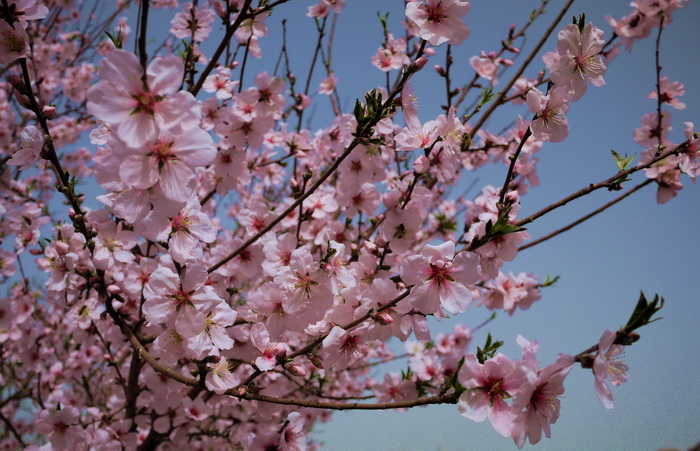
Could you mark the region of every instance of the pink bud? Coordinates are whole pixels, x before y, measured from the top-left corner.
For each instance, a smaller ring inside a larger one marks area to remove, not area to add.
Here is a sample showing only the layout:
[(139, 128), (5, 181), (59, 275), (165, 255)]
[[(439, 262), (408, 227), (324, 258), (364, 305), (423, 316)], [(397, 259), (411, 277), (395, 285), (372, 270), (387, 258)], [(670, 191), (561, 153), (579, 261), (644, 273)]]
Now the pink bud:
[(424, 49), (424, 54), (427, 56), (432, 56), (436, 54), (435, 49), (431, 47), (428, 47)]
[(369, 241), (364, 241), (363, 244), (363, 248), (368, 252), (372, 254), (376, 254), (378, 249), (376, 245), (373, 243)]
[(499, 61), (501, 65), (506, 66), (512, 66), (514, 62), (508, 59), (502, 59)]
[(112, 294), (117, 294), (121, 292), (122, 291), (120, 287), (119, 286), (114, 284), (111, 284), (107, 286), (107, 291)]
[(283, 359), (284, 359), (287, 353), (287, 349), (283, 343), (276, 343), (273, 348), (273, 355), (278, 358)]
[(70, 248), (69, 244), (62, 241), (53, 241), (53, 246), (56, 251), (59, 255), (65, 255), (70, 252)]
[(18, 92), (15, 92), (15, 98), (19, 104), (25, 108), (30, 109), (31, 109), (31, 103), (28, 96), (25, 95)]
[(219, 17), (225, 20), (227, 19), (227, 14), (225, 6), (221, 3), (221, 2), (217, 1), (213, 3), (214, 10)]
[(35, 249), (31, 248), (33, 249), (29, 249), (29, 253), (32, 255), (39, 255), (43, 254), (43, 251), (40, 249)]
[(438, 75), (442, 76), (440, 77), (445, 77), (446, 75), (445, 70), (439, 65), (435, 65), (434, 68)]
[(50, 120), (56, 117), (56, 110), (55, 106), (54, 106), (48, 105), (50, 106), (44, 106), (42, 109), (42, 113), (46, 119)]
[(310, 362), (317, 368), (321, 369), (325, 369), (324, 368), (323, 362), (318, 355), (313, 354), (309, 356), (309, 358)]
[(290, 362), (285, 365), (285, 367), (292, 375), (300, 377), (306, 377), (307, 373), (305, 369), (301, 366), (292, 362)]
[(413, 168), (414, 171), (419, 174), (425, 174), (430, 168), (430, 161), (425, 155), (421, 155), (414, 161)]
[(374, 320), (379, 324), (384, 326), (392, 324), (394, 321), (393, 317), (388, 312), (384, 311), (378, 313), (374, 316)]

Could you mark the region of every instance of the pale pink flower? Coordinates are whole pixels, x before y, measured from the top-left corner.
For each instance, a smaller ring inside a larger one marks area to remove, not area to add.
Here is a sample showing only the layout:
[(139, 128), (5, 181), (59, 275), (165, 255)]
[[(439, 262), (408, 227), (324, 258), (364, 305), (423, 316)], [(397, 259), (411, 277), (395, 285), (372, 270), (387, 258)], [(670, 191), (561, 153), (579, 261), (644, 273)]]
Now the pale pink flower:
[(171, 31), (178, 39), (190, 39), (194, 34), (194, 40), (200, 42), (205, 41), (209, 35), (212, 29), (211, 25), (216, 17), (216, 13), (212, 9), (206, 8), (196, 7), (193, 21), (192, 3), (186, 3), (182, 12), (176, 14), (170, 22), (172, 26)]
[(36, 0), (7, 0), (7, 5), (11, 12), (10, 17), (4, 17), (1, 10), (0, 13), (0, 20), (5, 19), (6, 22), (11, 23), (16, 19), (25, 30), (28, 24), (28, 20), (44, 19), (48, 14), (49, 10), (46, 6), (39, 4), (38, 6)]
[(33, 422), (33, 427), (35, 432), (48, 436), (49, 441), (55, 449), (76, 449), (77, 446), (85, 443), (85, 434), (80, 424), (78, 409), (72, 406), (65, 405), (60, 407), (60, 410), (41, 410), (35, 418)]
[(335, 365), (339, 369), (345, 368), (351, 365), (358, 359), (365, 355), (368, 349), (367, 337), (366, 335), (368, 326), (366, 324), (357, 328), (347, 331), (337, 326), (334, 327), (323, 341), (323, 356), (325, 368), (329, 368)]
[(202, 89), (206, 92), (216, 92), (216, 98), (220, 100), (233, 98), (233, 91), (239, 82), (231, 80), (231, 68), (220, 66), (215, 69), (215, 73), (208, 76), (202, 86)]
[(556, 86), (546, 95), (534, 87), (527, 93), (527, 101), (529, 110), (537, 115), (530, 125), (533, 137), (540, 141), (562, 142), (568, 135), (568, 122), (565, 115), (568, 111), (571, 99), (571, 93), (566, 87)]
[(143, 311), (147, 320), (152, 323), (174, 325), (177, 332), (181, 335), (192, 336), (191, 330), (198, 328), (196, 315), (200, 315), (213, 304), (224, 301), (215, 292), (211, 286), (205, 285), (208, 276), (204, 265), (198, 262), (189, 265), (183, 270), (181, 278), (167, 267), (160, 267), (150, 275), (150, 279), (144, 290), (145, 301), (143, 305)]
[(566, 86), (571, 89), (573, 96), (572, 100), (577, 101), (587, 90), (587, 79), (592, 84), (599, 87), (605, 84), (603, 77), (606, 68), (602, 62), (600, 53), (605, 43), (603, 31), (589, 23), (584, 26), (582, 31), (574, 24), (567, 25), (558, 35), (558, 49), (559, 59), (553, 64), (551, 78), (557, 86)]
[(280, 441), (280, 451), (303, 451), (307, 449), (307, 440), (306, 435), (304, 432), (304, 416), (297, 412), (291, 412), (286, 419), (286, 426), (281, 434)]
[(17, 59), (29, 56), (30, 50), (29, 43), (29, 39), (25, 29), (18, 25), (12, 26), (0, 18), (0, 65), (8, 65)]
[(537, 378), (534, 384), (528, 385), (527, 389), (513, 406), (516, 413), (513, 430), (510, 434), (518, 447), (522, 447), (527, 438), (533, 445), (539, 442), (543, 431), (547, 439), (551, 437), (550, 425), (557, 422), (560, 412), (560, 402), (559, 398), (564, 392), (563, 382), (575, 363), (574, 359), (571, 355), (560, 354), (556, 362), (543, 369), (537, 370)]
[(210, 364), (206, 377), (206, 388), (218, 394), (222, 394), (227, 390), (236, 387), (239, 383), (238, 379), (234, 374), (230, 372), (229, 363), (226, 359), (222, 357), (217, 364)]
[(194, 260), (199, 260), (202, 256), (203, 252), (201, 243), (212, 243), (216, 238), (216, 230), (207, 214), (201, 211), (201, 207), (196, 196), (192, 196), (183, 209), (174, 217), (170, 221), (170, 225), (172, 229), (170, 233), (169, 246), (169, 252), (173, 259), (179, 263), (185, 263)]
[(610, 377), (610, 383), (614, 386), (618, 386), (628, 380), (627, 372), (630, 367), (622, 361), (624, 346), (620, 345), (614, 344), (617, 335), (615, 331), (607, 330), (603, 334), (598, 344), (598, 350), (593, 365), (593, 371), (595, 378), (595, 388), (598, 397), (603, 406), (607, 409), (611, 409), (614, 407), (612, 394), (610, 389), (606, 383), (606, 379)]
[(95, 248), (93, 258), (96, 268), (106, 270), (113, 266), (116, 261), (123, 263), (132, 263), (135, 259), (134, 253), (128, 251), (137, 244), (137, 235), (132, 231), (123, 229), (124, 223), (120, 221), (117, 225), (114, 221), (101, 222), (97, 227), (98, 234), (95, 240)]
[(20, 166), (20, 169), (25, 170), (33, 166), (35, 162), (39, 160), (44, 144), (44, 140), (43, 133), (34, 126), (29, 125), (25, 128), (19, 136), (20, 142), (19, 148), (7, 163), (9, 165)]
[(250, 340), (253, 345), (262, 355), (255, 360), (255, 365), (259, 370), (264, 372), (272, 369), (278, 364), (278, 359), (283, 359), (289, 351), (289, 347), (285, 344), (271, 341), (270, 336), (264, 324), (256, 322), (250, 330)]
[(415, 285), (409, 298), (412, 305), (424, 314), (434, 314), (438, 320), (444, 316), (443, 308), (454, 314), (466, 311), (471, 302), (471, 293), (467, 286), (475, 283), (480, 279), (479, 258), (474, 253), (463, 252), (455, 256), (455, 244), (451, 241), (447, 241), (437, 246), (427, 245), (423, 248), (422, 255), (414, 255), (407, 258), (401, 266), (401, 278), (408, 285)]
[(318, 89), (318, 93), (321, 94), (331, 95), (334, 91), (336, 85), (338, 81), (334, 73), (330, 73), (327, 77), (322, 80), (320, 84)]
[(128, 155), (120, 165), (119, 174), (123, 181), (130, 187), (141, 189), (149, 189), (158, 183), (159, 189), (165, 197), (177, 202), (185, 202), (191, 197), (195, 168), (205, 166), (212, 162), (216, 156), (216, 148), (210, 135), (199, 127), (175, 134), (167, 130), (160, 130), (154, 138), (145, 142), (138, 148), (123, 150)]
[(178, 126), (183, 132), (199, 126), (201, 111), (196, 99), (188, 92), (179, 90), (184, 74), (184, 67), (181, 57), (173, 55), (153, 60), (148, 66), (146, 72), (147, 89), (141, 79), (143, 70), (137, 57), (132, 53), (122, 50), (113, 50), (100, 64), (99, 75), (101, 80), (89, 89), (87, 106), (90, 113), (113, 126), (118, 137), (130, 147), (139, 147), (147, 142), (156, 138), (160, 129), (169, 129)]
[(476, 422), (481, 422), (488, 418), (495, 430), (504, 436), (509, 437), (512, 429), (515, 415), (511, 406), (506, 400), (513, 399), (515, 403), (519, 403), (520, 394), (531, 392), (529, 387), (535, 383), (536, 375), (523, 362), (513, 361), (501, 353), (481, 364), (477, 360), (476, 355), (468, 353), (459, 374), (459, 381), (467, 389), (459, 398), (459, 410), (463, 416)]
[(411, 380), (402, 380), (400, 374), (391, 372), (385, 374), (383, 383), (375, 384), (372, 389), (376, 397), (376, 403), (383, 403), (401, 401), (415, 399), (418, 397), (418, 393), (415, 382)]
[[(666, 103), (670, 106), (679, 110), (685, 109), (686, 105), (678, 100), (676, 96), (681, 96), (685, 94), (685, 87), (681, 82), (677, 81), (673, 82), (669, 81), (667, 76), (662, 76), (660, 79), (660, 84), (661, 98), (662, 102)], [(657, 89), (648, 94), (647, 99), (658, 99), (658, 94)]]
[(425, 1), (413, 1), (407, 3), (405, 13), (407, 18), (419, 28), (420, 37), (434, 46), (447, 42), (452, 45), (458, 45), (469, 36), (469, 30), (466, 25), (461, 19), (469, 11), (470, 5), (468, 1), (450, 0), (427, 0)]
[(469, 60), (470, 64), (480, 77), (486, 78), (490, 83), (492, 85), (498, 85), (498, 80), (497, 78), (500, 65), (508, 66), (512, 65), (512, 61), (502, 58), (497, 57), (495, 52), (491, 52), (487, 55), (483, 50), (479, 56), (472, 56)]

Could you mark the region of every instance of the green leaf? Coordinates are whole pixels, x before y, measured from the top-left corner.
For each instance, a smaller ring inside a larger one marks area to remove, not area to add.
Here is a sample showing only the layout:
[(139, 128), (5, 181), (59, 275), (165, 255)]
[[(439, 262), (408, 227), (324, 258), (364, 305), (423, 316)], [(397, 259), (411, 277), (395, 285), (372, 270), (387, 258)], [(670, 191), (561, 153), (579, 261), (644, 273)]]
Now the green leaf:
[(641, 292), (638, 302), (630, 318), (625, 326), (621, 330), (623, 333), (628, 334), (637, 329), (660, 319), (660, 318), (651, 319), (653, 315), (661, 309), (665, 303), (665, 299), (656, 294), (651, 302), (648, 302), (643, 292)]
[(624, 157), (623, 157), (614, 150), (610, 150), (614, 158), (618, 168), (621, 172), (627, 169), (633, 160), (636, 154), (634, 154), (629, 158), (626, 153)]
[(115, 36), (108, 31), (105, 30), (105, 32), (117, 49), (122, 49), (123, 47), (123, 37), (121, 32), (121, 28), (120, 28), (116, 36)]

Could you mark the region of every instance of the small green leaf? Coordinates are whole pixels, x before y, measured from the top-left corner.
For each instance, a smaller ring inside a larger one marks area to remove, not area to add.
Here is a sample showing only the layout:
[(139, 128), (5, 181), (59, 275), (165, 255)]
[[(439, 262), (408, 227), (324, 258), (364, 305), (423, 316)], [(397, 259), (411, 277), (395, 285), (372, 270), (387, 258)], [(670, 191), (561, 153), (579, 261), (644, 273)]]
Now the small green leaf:
[(634, 154), (629, 158), (626, 153), (624, 157), (623, 157), (618, 153), (614, 150), (610, 150), (614, 158), (616, 163), (619, 170), (622, 171), (626, 170), (633, 160), (636, 154)]

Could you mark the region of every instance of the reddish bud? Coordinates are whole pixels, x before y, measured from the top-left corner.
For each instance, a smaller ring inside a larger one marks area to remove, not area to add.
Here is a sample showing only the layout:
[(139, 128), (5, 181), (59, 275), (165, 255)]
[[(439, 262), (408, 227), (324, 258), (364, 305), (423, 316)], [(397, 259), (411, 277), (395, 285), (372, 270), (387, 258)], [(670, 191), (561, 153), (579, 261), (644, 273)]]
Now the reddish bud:
[(379, 324), (384, 326), (392, 324), (394, 320), (390, 313), (386, 311), (383, 311), (378, 313), (374, 316), (374, 320)]
[(446, 75), (446, 73), (444, 69), (439, 65), (435, 65), (434, 68), (438, 75), (442, 76), (440, 77), (445, 77)]
[(50, 120), (56, 117), (56, 110), (55, 106), (50, 105), (48, 106), (44, 106), (42, 109), (42, 113), (46, 119)]
[(317, 368), (320, 369), (324, 369), (324, 365), (322, 360), (318, 355), (312, 354), (313, 355), (309, 355), (309, 359), (312, 364)]
[(287, 351), (286, 347), (281, 343), (276, 343), (274, 347), (273, 348), (273, 353), (276, 357), (280, 359), (284, 359), (286, 357)]
[(301, 366), (292, 362), (290, 362), (285, 365), (285, 367), (292, 375), (300, 377), (306, 377), (307, 373), (305, 369)]
[(219, 17), (225, 20), (227, 19), (227, 13), (226, 8), (221, 2), (217, 1), (213, 3), (213, 6), (214, 10)]
[(36, 249), (32, 248), (33, 249), (29, 249), (29, 253), (32, 255), (42, 255), (43, 253), (44, 252), (40, 249)]

